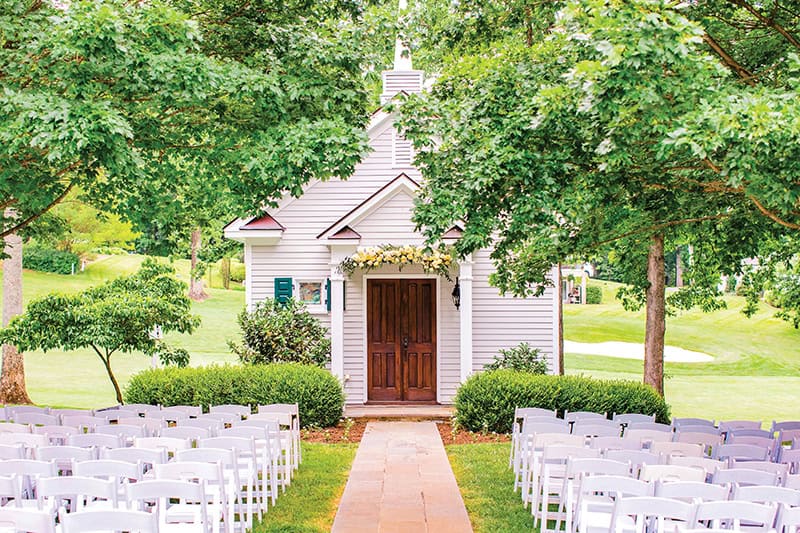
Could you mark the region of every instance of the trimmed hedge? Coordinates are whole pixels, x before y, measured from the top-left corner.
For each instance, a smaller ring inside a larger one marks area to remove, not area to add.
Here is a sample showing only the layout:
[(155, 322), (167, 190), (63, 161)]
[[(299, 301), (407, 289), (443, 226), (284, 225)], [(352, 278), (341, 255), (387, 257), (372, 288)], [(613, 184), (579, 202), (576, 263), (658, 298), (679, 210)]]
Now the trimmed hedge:
[(342, 417), (344, 402), (344, 392), (339, 380), (326, 370), (318, 367), (293, 363), (281, 363), (266, 365), (216, 365), (194, 368), (181, 368), (169, 367), (145, 370), (133, 376), (126, 388), (124, 396), (126, 402), (167, 406), (180, 405), (201, 405), (206, 409), (210, 405), (234, 404), (253, 405), (277, 403), (298, 403), (301, 424), (305, 427), (311, 426), (328, 427), (336, 425)]
[(455, 400), (456, 419), (459, 426), (472, 431), (491, 431), (501, 433), (510, 433), (515, 407), (538, 407), (558, 410), (560, 417), (567, 411), (578, 411), (607, 412), (609, 417), (614, 413), (631, 413), (656, 414), (657, 422), (670, 423), (669, 405), (650, 387), (637, 382), (618, 380), (600, 380), (578, 376), (535, 375), (530, 373), (510, 370), (497, 370), (473, 375), (458, 389)]
[(23, 267), (32, 270), (61, 274), (71, 274), (73, 266), (77, 269), (79, 265), (80, 258), (74, 253), (34, 245), (23, 248)]
[(586, 287), (586, 304), (602, 304), (602, 291), (601, 287), (597, 286), (590, 286), (592, 285)]

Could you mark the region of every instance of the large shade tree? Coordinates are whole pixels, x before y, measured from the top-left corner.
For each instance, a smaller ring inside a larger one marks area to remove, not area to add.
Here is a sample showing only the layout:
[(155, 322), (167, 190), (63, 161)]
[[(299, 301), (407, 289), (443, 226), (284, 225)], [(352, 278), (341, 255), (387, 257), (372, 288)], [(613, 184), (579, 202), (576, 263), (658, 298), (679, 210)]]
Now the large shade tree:
[[(20, 231), (79, 187), (83, 199), (95, 207), (119, 213), (136, 224), (141, 208), (168, 197), (177, 186), (201, 186), (196, 195), (225, 195), (234, 215), (254, 214), (283, 193), (300, 194), (307, 180), (349, 175), (365, 150), (366, 96), (361, 86), (358, 20), (360, 2), (277, 2), (179, 3), (184, 12), (162, 2), (127, 2), (120, 0), (74, 0), (67, 2), (12, 0), (0, 4), (0, 74), (4, 83), (0, 99), (0, 237)], [(24, 401), (24, 396), (6, 396), (0, 401)], [(193, 210), (193, 204), (166, 211)]]
[[(493, 281), (502, 289), (519, 294), (541, 291), (548, 283), (552, 265), (570, 256), (584, 257), (614, 249), (622, 260), (621, 271), (629, 286), (621, 295), (627, 308), (647, 305), (644, 381), (663, 393), (663, 347), (668, 307), (664, 285), (664, 249), (690, 243), (694, 249), (687, 274), (692, 282), (669, 298), (673, 307), (686, 308), (699, 304), (708, 311), (723, 305), (716, 289), (719, 273), (739, 271), (741, 259), (755, 254), (762, 239), (792, 227), (762, 215), (768, 211), (790, 219), (798, 197), (786, 193), (797, 159), (785, 142), (795, 134), (789, 125), (797, 115), (790, 91), (759, 91), (739, 82), (707, 48), (702, 27), (690, 20), (674, 1), (564, 1), (559, 12), (542, 25), (535, 6), (520, 5), (516, 14), (469, 27), (497, 37), (490, 49), (462, 39), (456, 45), (469, 53), (457, 58), (442, 53), (444, 69), (430, 96), (411, 99), (403, 108), (403, 125), (421, 150), (418, 161), (427, 180), (416, 213), (417, 222), (435, 236), (459, 218), (467, 224), (457, 250), (462, 254), (489, 246), (498, 269)], [(765, 127), (763, 114), (780, 101), (780, 118)], [(493, 10), (469, 3), (475, 21)], [(778, 176), (770, 175), (778, 154), (783, 170)]]

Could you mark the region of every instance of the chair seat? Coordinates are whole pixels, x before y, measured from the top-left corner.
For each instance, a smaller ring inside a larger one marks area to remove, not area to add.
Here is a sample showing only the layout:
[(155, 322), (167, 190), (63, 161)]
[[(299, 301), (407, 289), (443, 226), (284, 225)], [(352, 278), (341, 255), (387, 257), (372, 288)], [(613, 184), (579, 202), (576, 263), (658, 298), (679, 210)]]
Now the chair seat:
[[(587, 533), (608, 533), (610, 529), (612, 515), (609, 513), (593, 511), (582, 513), (580, 531), (584, 531)], [(629, 531), (636, 532), (635, 523), (633, 519), (626, 516), (619, 520), (617, 525), (621, 527), (623, 531)]]

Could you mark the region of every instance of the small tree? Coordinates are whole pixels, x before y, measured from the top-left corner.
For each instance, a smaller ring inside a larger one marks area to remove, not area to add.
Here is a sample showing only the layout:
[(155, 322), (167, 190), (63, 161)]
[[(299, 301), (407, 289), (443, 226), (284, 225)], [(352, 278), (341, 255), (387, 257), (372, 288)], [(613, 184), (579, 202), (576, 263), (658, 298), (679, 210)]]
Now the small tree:
[(326, 338), (326, 330), (314, 316), (309, 313), (303, 304), (293, 299), (282, 302), (271, 299), (258, 303), (252, 312), (242, 311), (238, 317), (238, 322), (242, 330), (242, 345), (229, 341), (229, 346), (243, 363), (262, 364), (277, 362), (295, 362), (323, 367), (330, 360), (330, 340)]
[(199, 317), (190, 314), (191, 302), (185, 295), (185, 284), (176, 279), (172, 267), (149, 260), (144, 262), (139, 271), (72, 295), (52, 294), (31, 302), (24, 313), (11, 321), (7, 328), (0, 331), (0, 342), (12, 344), (25, 351), (40, 349), (44, 351), (53, 349), (72, 350), (90, 347), (100, 358), (113, 385), (118, 403), (123, 403), (122, 393), (111, 366), (111, 356), (118, 352), (141, 352), (147, 355), (158, 355), (165, 364), (187, 365), (190, 357), (184, 349), (170, 347), (150, 334), (157, 325), (165, 332), (174, 331), (190, 334), (199, 324)]

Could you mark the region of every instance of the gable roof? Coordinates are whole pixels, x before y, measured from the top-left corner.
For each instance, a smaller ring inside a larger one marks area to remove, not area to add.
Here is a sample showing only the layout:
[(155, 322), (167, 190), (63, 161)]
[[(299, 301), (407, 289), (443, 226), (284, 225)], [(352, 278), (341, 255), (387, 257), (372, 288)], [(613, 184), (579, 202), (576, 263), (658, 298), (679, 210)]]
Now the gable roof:
[(226, 225), (223, 229), (223, 234), (227, 238), (243, 242), (248, 242), (256, 244), (274, 244), (280, 241), (283, 233), (286, 228), (268, 213), (264, 213), (263, 215), (245, 219), (238, 218)]
[(283, 230), (286, 228), (269, 214), (265, 214), (260, 217), (255, 217), (238, 228), (241, 230)]
[(349, 239), (360, 238), (358, 234), (349, 227), (354, 226), (379, 207), (387, 200), (399, 192), (404, 191), (413, 196), (414, 196), (419, 188), (419, 184), (404, 173), (401, 173), (396, 177), (378, 190), (364, 201), (331, 225), (317, 236), (317, 239), (332, 239), (346, 228), (350, 229), (357, 237), (352, 236), (346, 237)]

